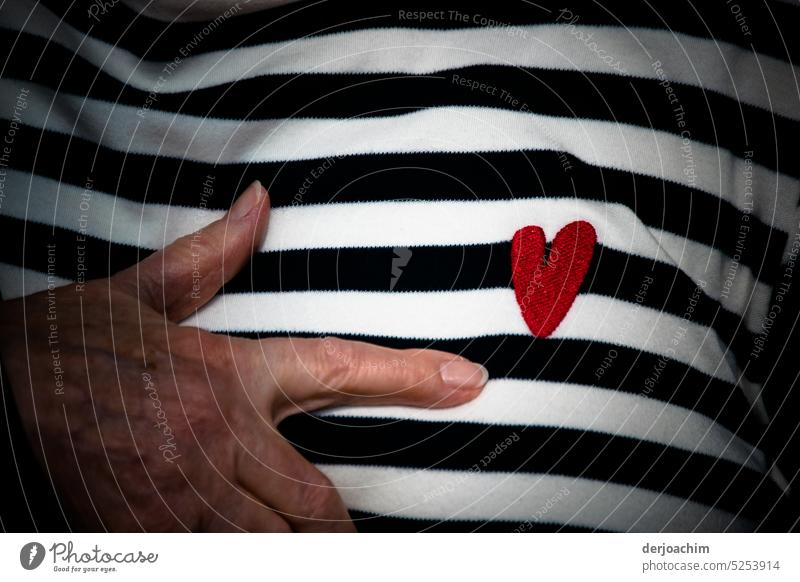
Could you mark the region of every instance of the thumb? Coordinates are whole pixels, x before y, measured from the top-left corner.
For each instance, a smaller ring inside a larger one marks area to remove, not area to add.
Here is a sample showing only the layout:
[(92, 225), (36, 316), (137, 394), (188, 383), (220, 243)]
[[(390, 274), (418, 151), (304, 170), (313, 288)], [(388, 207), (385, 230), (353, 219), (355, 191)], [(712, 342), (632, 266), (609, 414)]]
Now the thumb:
[(266, 230), (269, 212), (269, 198), (266, 191), (259, 181), (255, 181), (242, 193), (226, 215), (193, 234), (184, 236), (138, 263), (115, 275), (112, 280), (124, 290), (136, 295), (143, 303), (166, 314), (170, 320), (180, 321), (208, 302), (226, 282), (230, 280), (250, 258), (254, 249), (261, 241)]

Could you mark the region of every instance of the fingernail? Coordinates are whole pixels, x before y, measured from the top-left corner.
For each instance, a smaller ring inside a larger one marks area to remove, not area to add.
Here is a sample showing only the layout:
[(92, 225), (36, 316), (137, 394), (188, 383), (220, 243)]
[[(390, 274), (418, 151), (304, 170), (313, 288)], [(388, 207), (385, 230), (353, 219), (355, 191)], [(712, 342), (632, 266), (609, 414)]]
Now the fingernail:
[(266, 194), (266, 191), (261, 184), (259, 180), (255, 180), (238, 198), (230, 210), (230, 215), (232, 219), (239, 220), (244, 218), (260, 204)]
[(478, 389), (483, 387), (488, 380), (489, 376), (488, 371), (481, 365), (466, 361), (455, 360), (443, 364), (440, 369), (440, 372), (443, 382), (450, 387), (460, 389)]

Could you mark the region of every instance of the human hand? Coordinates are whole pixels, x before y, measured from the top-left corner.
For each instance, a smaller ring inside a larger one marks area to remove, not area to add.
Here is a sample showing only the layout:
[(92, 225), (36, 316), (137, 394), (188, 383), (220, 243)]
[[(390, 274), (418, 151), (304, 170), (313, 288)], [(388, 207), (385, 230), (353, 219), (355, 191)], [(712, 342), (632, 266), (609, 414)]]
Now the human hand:
[(288, 415), (332, 406), (390, 404), (440, 408), (465, 403), (478, 395), (487, 377), (484, 369), (457, 356), (431, 350), (395, 350), (335, 338), (251, 340), (224, 336), (177, 324), (210, 300), (247, 261), (267, 230), (269, 197), (258, 181), (247, 188), (226, 216), (195, 234), (184, 237), (112, 278), (89, 281), (80, 291), (74, 286), (62, 287), (0, 304), (0, 352), (27, 434), (60, 493), (89, 529), (162, 531), (179, 530), (230, 531), (350, 531), (354, 529), (342, 501), (330, 481), (277, 433), (276, 425)]

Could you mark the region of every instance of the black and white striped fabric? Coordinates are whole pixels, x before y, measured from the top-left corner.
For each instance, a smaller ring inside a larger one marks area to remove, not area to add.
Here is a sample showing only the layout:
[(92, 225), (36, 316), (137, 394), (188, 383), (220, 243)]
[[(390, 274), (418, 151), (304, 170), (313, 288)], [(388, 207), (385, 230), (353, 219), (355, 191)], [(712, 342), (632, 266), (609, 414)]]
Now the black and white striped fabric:
[[(438, 2), (299, 2), (246, 14), (235, 4), (206, 22), (164, 21), (142, 16), (123, 3), (21, 1), (0, 7), (2, 130), (11, 140), (2, 161), (1, 227), (17, 244), (0, 246), (0, 288), (4, 298), (33, 293), (53, 284), (109, 275), (220, 216), (243, 186), (258, 177), (270, 190), (273, 212), (267, 239), (248, 267), (188, 323), (218, 332), (255, 337), (339, 335), (396, 347), (433, 347), (486, 364), (492, 378), (482, 396), (456, 409), (349, 408), (289, 418), (281, 427), (286, 437), (334, 480), (361, 530), (622, 531), (739, 531), (777, 527), (785, 486), (759, 443), (767, 417), (758, 395), (767, 368), (758, 360), (798, 250), (800, 167), (790, 153), (800, 125), (797, 59), (800, 39), (777, 24), (797, 22), (800, 8), (788, 2), (738, 1), (736, 12), (723, 2), (604, 5), (597, 2), (443, 5)], [(510, 240), (517, 229), (538, 224), (551, 241), (560, 228), (576, 219), (591, 222), (599, 236), (592, 263), (572, 309), (550, 338), (533, 338), (521, 316), (511, 283)]]

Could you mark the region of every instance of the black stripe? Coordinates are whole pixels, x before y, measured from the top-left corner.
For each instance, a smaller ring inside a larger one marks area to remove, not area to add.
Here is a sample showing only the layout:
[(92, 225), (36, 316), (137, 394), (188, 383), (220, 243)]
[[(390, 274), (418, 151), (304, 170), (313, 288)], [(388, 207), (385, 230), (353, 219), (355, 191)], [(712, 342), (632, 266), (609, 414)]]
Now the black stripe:
[[(677, 361), (666, 359), (666, 366), (659, 362), (660, 356), (623, 346), (594, 341), (567, 339), (537, 338), (522, 336), (485, 336), (474, 338), (449, 340), (422, 340), (348, 334), (337, 334), (342, 338), (363, 341), (398, 349), (415, 348), (429, 348), (459, 354), (470, 360), (484, 364), (493, 378), (506, 378), (570, 383), (605, 388), (666, 402), (692, 410), (709, 417), (747, 441), (755, 444), (763, 430), (741, 390), (730, 384)], [(228, 335), (249, 338), (290, 337), (319, 337), (315, 334), (231, 332)], [(650, 386), (656, 367), (663, 368), (654, 385)]]
[[(483, 17), (512, 25), (556, 23), (564, 4), (556, 2), (516, 2), (491, 5), (483, 2), (443, 2), (435, 0), (403, 0), (384, 2), (378, 4), (308, 0), (221, 21), (210, 34), (201, 32), (211, 21), (188, 23), (165, 23), (138, 15), (120, 2), (93, 20), (87, 14), (95, 0), (76, 0), (67, 6), (52, 0), (44, 0), (44, 4), (77, 29), (149, 59), (170, 60), (181, 55), (181, 49), (187, 47), (194, 54), (320, 34), (356, 30), (371, 27), (387, 27), (447, 29), (482, 27), (473, 17)], [(568, 4), (573, 14), (579, 16), (578, 25), (602, 25), (656, 28), (727, 42), (786, 60), (797, 60), (800, 50), (796, 36), (788, 28), (797, 18), (797, 9), (779, 2), (769, 2), (767, 11), (763, 2), (756, 0), (738, 0), (736, 6), (741, 7), (740, 22), (728, 5), (719, 2), (697, 3), (682, 1), (660, 4), (654, 9), (648, 4), (628, 3), (621, 8), (588, 1), (574, 1)], [(400, 12), (454, 10), (467, 15), (467, 19), (451, 18), (445, 13), (445, 19), (420, 21), (401, 17)], [(559, 23), (568, 21), (567, 14), (563, 13)], [(517, 36), (522, 43), (533, 40)]]
[[(105, 278), (140, 261), (154, 252), (132, 246), (109, 242), (90, 236), (85, 236), (77, 232), (33, 222), (27, 222), (6, 216), (0, 216), (0, 222), (4, 236), (16, 243), (0, 245), (0, 261), (10, 264), (73, 281)], [(48, 245), (52, 245), (53, 262), (48, 265)]]
[[(740, 255), (740, 263), (748, 266), (759, 280), (770, 285), (778, 278), (787, 233), (773, 229), (718, 197), (669, 182), (617, 170), (609, 170), (586, 164), (567, 154), (547, 151), (480, 154), (431, 154), (365, 155), (285, 163), (237, 164), (221, 166), (162, 157), (125, 154), (73, 137), (24, 126), (17, 132), (10, 167), (83, 187), (90, 175), (95, 191), (109, 192), (132, 200), (197, 207), (204, 204), (208, 208), (229, 208), (236, 193), (256, 177), (269, 188), (273, 207), (303, 204), (397, 200), (485, 200), (559, 196), (621, 204), (630, 208), (644, 224), (715, 247), (730, 257)], [(203, 184), (211, 177), (214, 195), (203, 197)]]
[[(512, 287), (510, 243), (443, 247), (322, 249), (259, 253), (223, 288), (222, 293), (310, 291), (351, 291), (394, 292), (447, 291)], [(580, 293), (606, 296), (684, 318), (688, 321), (713, 328), (737, 357), (739, 367), (744, 369), (754, 345), (755, 335), (748, 330), (740, 316), (725, 309), (677, 267), (597, 245)], [(46, 273), (49, 266), (56, 275), (71, 280), (77, 280), (79, 264), (85, 279), (104, 278), (149, 256), (152, 251), (87, 237), (82, 240), (71, 231), (5, 217), (3, 229), (10, 239), (20, 241), (22, 245), (7, 245), (0, 250), (0, 261)], [(60, 260), (48, 265), (48, 244), (54, 244)], [(406, 259), (395, 277), (393, 268), (401, 256)]]
[[(256, 120), (269, 118), (310, 117), (346, 118), (364, 116), (396, 115), (429, 107), (450, 106), (485, 106), (571, 118), (596, 119), (660, 130), (680, 135), (685, 130), (695, 140), (727, 149), (739, 157), (755, 149), (758, 163), (789, 175), (800, 176), (800, 172), (790, 153), (800, 122), (774, 117), (770, 112), (700, 88), (675, 84), (671, 101), (659, 81), (606, 74), (494, 66), (478, 66), (426, 75), (369, 74), (317, 75), (273, 75), (177, 94), (159, 93), (151, 108), (202, 117)], [(12, 58), (5, 68), (4, 77), (26, 79), (59, 91), (139, 108), (148, 102), (149, 91), (137, 90), (114, 79), (62, 48), (30, 34), (17, 38), (5, 37), (0, 46), (10, 52), (12, 47), (27, 58)], [(485, 83), (487, 90), (470, 90), (458, 82)], [(675, 109), (682, 107), (680, 123)], [(29, 55), (43, 55), (41, 59)]]
[[(480, 532), (515, 533), (541, 533), (568, 532), (581, 533), (610, 531), (606, 529), (583, 527), (571, 524), (567, 525), (545, 521), (546, 516), (537, 520), (535, 514), (524, 520), (515, 521), (503, 520), (436, 520), (399, 517), (391, 515), (380, 515), (368, 512), (351, 510), (350, 515), (359, 531), (376, 533), (389, 532), (448, 532), (457, 533)], [(758, 516), (754, 529), (759, 532), (789, 532), (793, 525), (792, 516), (795, 512), (791, 510), (788, 503), (783, 499), (776, 506), (777, 513), (773, 512), (766, 516)]]
[[(780, 497), (780, 489), (764, 475), (723, 459), (637, 439), (581, 430), (535, 426), (506, 426), (465, 423), (422, 422), (409, 420), (318, 417), (297, 414), (284, 421), (278, 429), (311, 462), (321, 464), (376, 465), (483, 472), (536, 473), (571, 476), (621, 484), (669, 494), (756, 519), (764, 515)], [(448, 477), (442, 477), (440, 487), (429, 492), (431, 498), (447, 494)], [(458, 488), (457, 475), (453, 475), (454, 486)]]
[(530, 519), (517, 521), (508, 521), (496, 520), (490, 521), (453, 519), (443, 520), (421, 519), (382, 515), (361, 511), (350, 510), (350, 515), (358, 531), (364, 533), (414, 533), (418, 532), (461, 533), (479, 532), (484, 533), (515, 533), (517, 529), (521, 533), (552, 533), (556, 532), (587, 533), (593, 531), (600, 532), (605, 530), (548, 522), (541, 520), (536, 521), (532, 515)]

